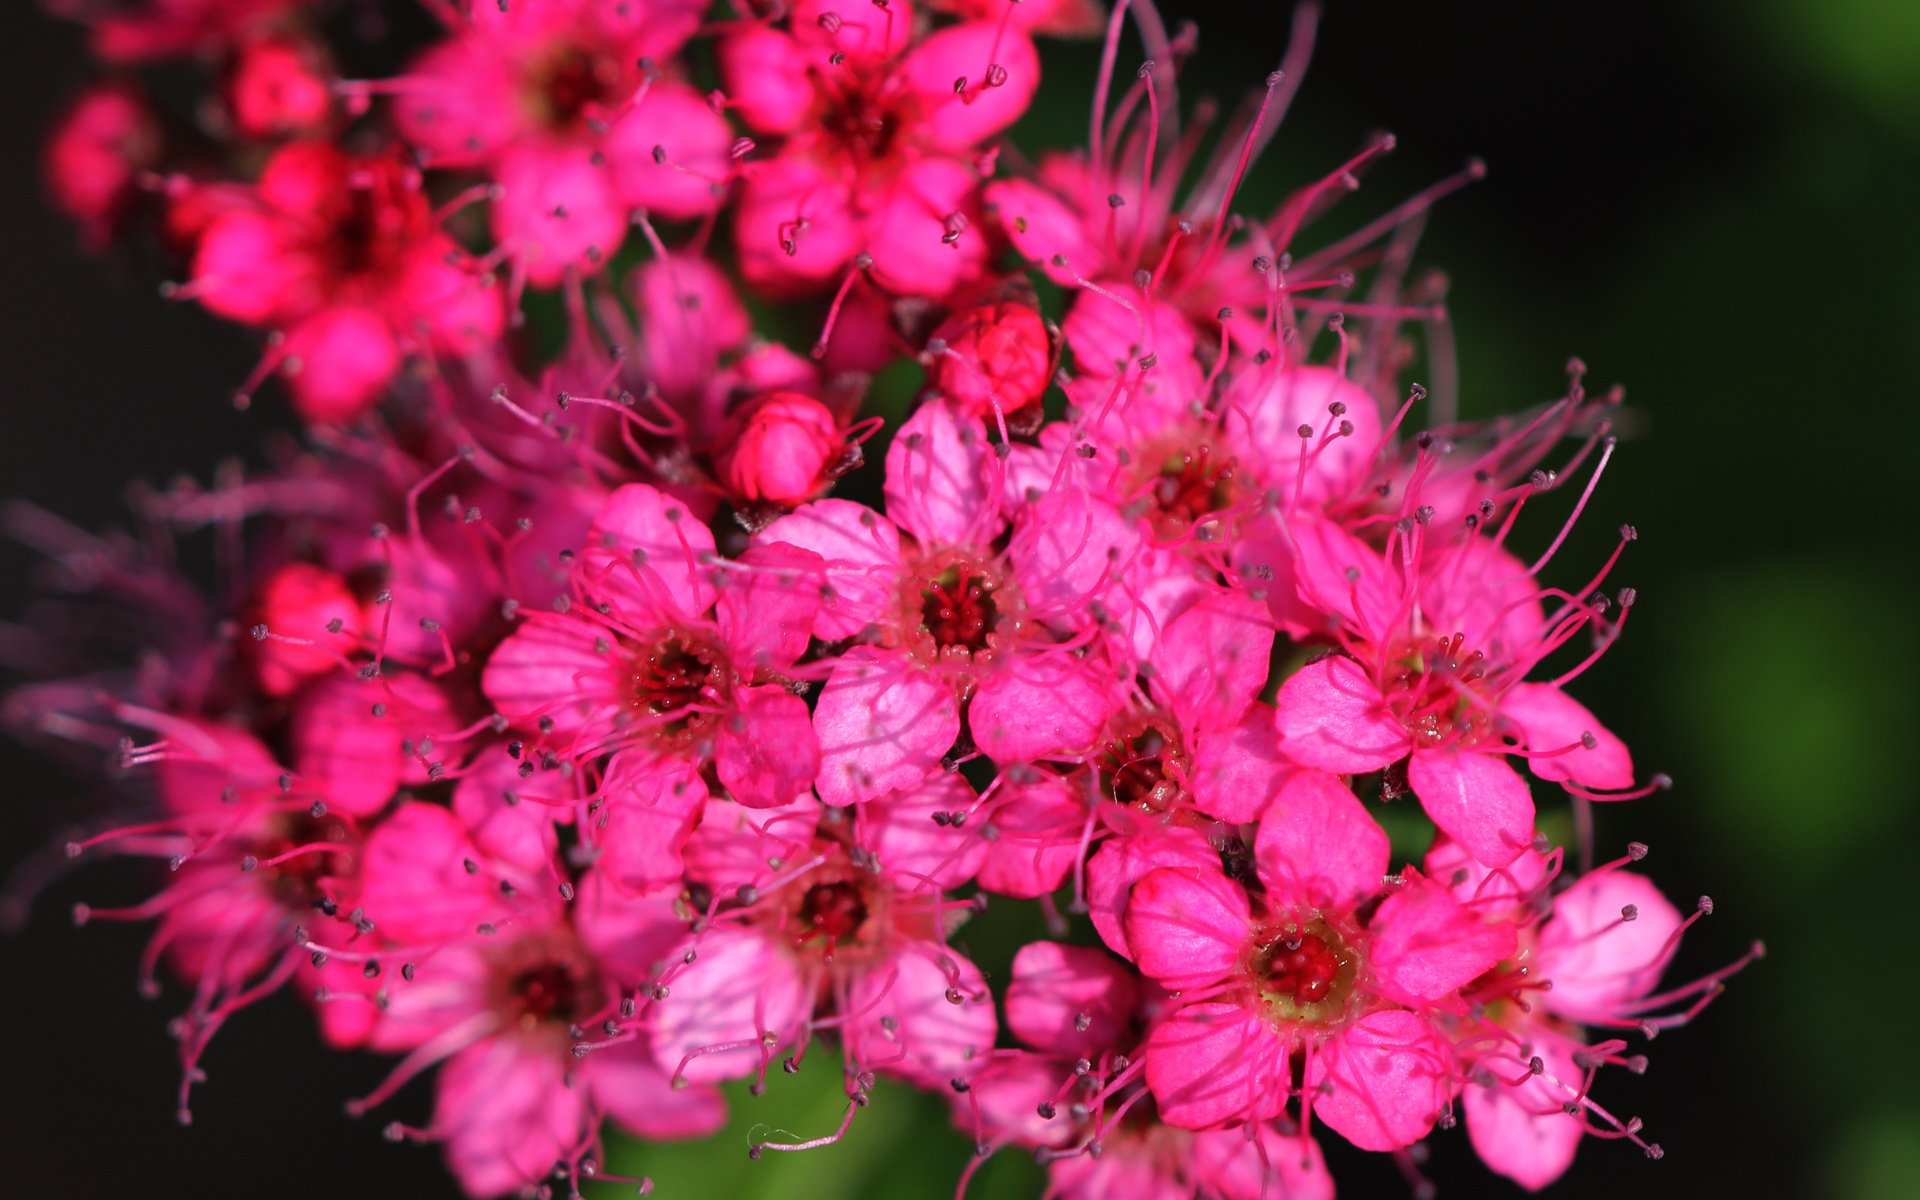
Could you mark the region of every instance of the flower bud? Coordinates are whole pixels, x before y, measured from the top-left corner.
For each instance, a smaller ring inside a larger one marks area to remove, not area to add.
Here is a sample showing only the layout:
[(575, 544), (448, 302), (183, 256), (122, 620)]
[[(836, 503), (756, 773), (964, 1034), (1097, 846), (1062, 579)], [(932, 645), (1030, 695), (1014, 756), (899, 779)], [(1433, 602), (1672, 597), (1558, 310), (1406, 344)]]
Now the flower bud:
[(734, 416), (717, 459), (718, 475), (733, 497), (740, 501), (796, 505), (814, 498), (822, 489), (825, 471), (836, 461), (843, 447), (843, 436), (831, 412), (820, 401), (800, 393), (783, 391), (762, 396)]
[(236, 128), (248, 138), (269, 139), (316, 131), (328, 121), (333, 109), (333, 92), (319, 49), (300, 41), (271, 37), (254, 40), (239, 49), (226, 84), (227, 99)]
[(1038, 313), (1024, 304), (1005, 302), (978, 306), (955, 313), (934, 333), (928, 369), (929, 384), (962, 410), (979, 417), (989, 417), (996, 408), (1006, 415), (1038, 401), (1048, 384), (1050, 359), (1048, 333)]
[(79, 224), (90, 246), (97, 247), (105, 241), (115, 219), (133, 193), (138, 173), (151, 167), (158, 157), (160, 133), (156, 120), (139, 96), (122, 85), (110, 84), (92, 87), (68, 110), (57, 125), (44, 153), (45, 184), (55, 206)]

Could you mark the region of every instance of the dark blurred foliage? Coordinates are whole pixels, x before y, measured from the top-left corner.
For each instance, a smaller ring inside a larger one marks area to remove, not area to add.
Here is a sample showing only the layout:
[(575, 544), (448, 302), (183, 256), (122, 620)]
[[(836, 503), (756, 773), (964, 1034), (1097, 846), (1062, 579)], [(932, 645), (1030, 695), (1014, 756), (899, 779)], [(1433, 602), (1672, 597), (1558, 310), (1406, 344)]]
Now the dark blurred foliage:
[[(1628, 638), (1576, 690), (1675, 790), (1598, 815), (1603, 855), (1634, 838), (1654, 847), (1645, 867), (1681, 904), (1708, 892), (1718, 909), (1690, 935), (1675, 977), (1707, 970), (1764, 936), (1770, 951), (1693, 1025), (1659, 1038), (1648, 1076), (1608, 1078), (1602, 1097), (1643, 1119), (1668, 1156), (1652, 1164), (1624, 1145), (1591, 1142), (1555, 1196), (1679, 1197), (1714, 1192), (1874, 1199), (1920, 1196), (1920, 1108), (1910, 1030), (1914, 905), (1907, 859), (1920, 831), (1905, 753), (1918, 718), (1911, 520), (1917, 416), (1905, 373), (1920, 327), (1920, 7), (1902, 0), (1754, 0), (1750, 3), (1416, 5), (1343, 1), (1332, 6), (1305, 88), (1251, 187), (1266, 197), (1321, 173), (1383, 127), (1401, 147), (1342, 209), (1368, 216), (1480, 154), (1490, 178), (1444, 203), (1431, 221), (1422, 259), (1450, 272), (1465, 410), (1485, 414), (1557, 395), (1569, 354), (1586, 359), (1596, 384), (1625, 383), (1636, 422), (1562, 564), (1570, 576), (1601, 557), (1621, 521), (1641, 531), (1616, 581), (1640, 589)], [(11, 1195), (453, 1196), (433, 1152), (392, 1146), (341, 1114), (340, 1100), (380, 1077), (380, 1063), (321, 1053), (298, 1004), (285, 996), (233, 1022), (213, 1047), (192, 1130), (174, 1126), (167, 1000), (140, 1002), (132, 985), (142, 929), (67, 926), (72, 901), (126, 898), (136, 882), (99, 867), (48, 892), (24, 933), (0, 943), (0, 1189)], [(86, 72), (75, 31), (15, 13), (4, 87), (4, 411), (0, 487), (95, 528), (117, 519), (124, 480), (200, 476), (286, 420), (271, 400), (240, 416), (222, 400), (254, 360), (244, 333), (156, 297), (151, 263), (87, 260), (39, 199), (33, 166), (47, 120)], [(833, 1079), (820, 1072), (737, 1106), (742, 1119), (712, 1146), (622, 1155), (676, 1196), (945, 1196), (966, 1151), (935, 1103), (886, 1090), (840, 1148), (747, 1162), (744, 1129), (759, 1121), (813, 1136), (838, 1121)], [(1167, 3), (1168, 15), (1202, 22), (1201, 54), (1191, 76), (1231, 101), (1276, 65), (1285, 39), (1283, 6)], [(17, 862), (89, 788), (9, 743), (0, 862)], [(1093, 50), (1053, 44), (1037, 132), (1063, 143), (1083, 129)], [(1459, 1132), (1434, 1137), (1430, 1174), (1453, 1197), (1517, 1194), (1479, 1168)], [(1390, 1164), (1333, 1153), (1345, 1196), (1404, 1194)], [(0, 552), (6, 612), (19, 611), (31, 555), (12, 545)], [(984, 1175), (974, 1195), (1027, 1194), (1032, 1168), (1010, 1160)], [(972, 932), (991, 959), (992, 927)], [(398, 1102), (425, 1111), (418, 1086)]]

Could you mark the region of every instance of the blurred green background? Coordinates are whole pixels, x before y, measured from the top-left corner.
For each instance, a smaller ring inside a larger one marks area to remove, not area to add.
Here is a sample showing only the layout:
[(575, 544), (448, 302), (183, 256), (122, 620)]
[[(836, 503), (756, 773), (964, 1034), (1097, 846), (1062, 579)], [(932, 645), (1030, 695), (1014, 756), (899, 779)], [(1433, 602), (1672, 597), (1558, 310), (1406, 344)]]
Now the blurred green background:
[[(1909, 0), (1761, 0), (1636, 6), (1502, 2), (1464, 6), (1334, 3), (1304, 89), (1252, 186), (1268, 197), (1317, 175), (1383, 127), (1402, 147), (1329, 224), (1335, 232), (1483, 154), (1491, 177), (1440, 206), (1420, 257), (1449, 271), (1467, 411), (1511, 409), (1558, 394), (1569, 354), (1586, 359), (1595, 385), (1623, 382), (1638, 419), (1562, 565), (1598, 562), (1621, 521), (1641, 532), (1614, 581), (1640, 591), (1628, 636), (1576, 689), (1651, 769), (1674, 776), (1671, 793), (1600, 811), (1600, 845), (1649, 842), (1648, 871), (1679, 902), (1710, 893), (1717, 911), (1688, 937), (1675, 977), (1708, 971), (1764, 937), (1770, 949), (1695, 1025), (1659, 1038), (1648, 1075), (1605, 1080), (1605, 1101), (1642, 1118), (1668, 1157), (1651, 1164), (1623, 1145), (1589, 1142), (1556, 1196), (1694, 1197), (1704, 1191), (1880, 1200), (1920, 1197), (1920, 1066), (1909, 1039), (1917, 947), (1910, 849), (1920, 842), (1911, 759), (1920, 668), (1915, 629), (1913, 348), (1920, 333), (1920, 7)], [(377, 1063), (322, 1056), (291, 999), (235, 1023), (215, 1047), (195, 1129), (172, 1127), (164, 1010), (131, 1001), (137, 931), (66, 930), (64, 886), (19, 940), (3, 945), (5, 1117), (0, 1173), (28, 1194), (119, 1195), (219, 1172), (235, 1195), (452, 1194), (430, 1152), (388, 1146), (340, 1116), (337, 1099), (379, 1075)], [(9, 317), (0, 327), (10, 377), (2, 488), (99, 525), (114, 516), (118, 480), (206, 469), (273, 418), (226, 415), (218, 398), (250, 365), (245, 339), (194, 312), (162, 308), (138, 278), (79, 259), (22, 172), (50, 109), (79, 73), (71, 32), (44, 26), (29, 68), (6, 76)], [(795, 1198), (947, 1196), (967, 1150), (937, 1101), (886, 1088), (838, 1148), (747, 1160), (748, 1127), (760, 1123), (810, 1138), (838, 1124), (837, 1079), (818, 1069), (737, 1104), (739, 1119), (714, 1145), (621, 1152), (612, 1166), (655, 1175), (662, 1195)], [(1166, 3), (1167, 16), (1202, 21), (1201, 54), (1188, 78), (1231, 101), (1278, 63), (1285, 6)], [(1045, 101), (1026, 131), (1062, 144), (1083, 131), (1092, 49), (1050, 45)], [(1429, 1169), (1447, 1196), (1510, 1196), (1455, 1134), (1436, 1136)], [(1390, 1164), (1334, 1155), (1345, 1196), (1404, 1194)], [(1010, 1153), (979, 1181), (975, 1196), (1032, 1195), (1033, 1167)], [(5, 763), (21, 795), (55, 794), (59, 778), (9, 746)], [(8, 550), (9, 599), (24, 559)], [(10, 844), (32, 823), (8, 814)]]

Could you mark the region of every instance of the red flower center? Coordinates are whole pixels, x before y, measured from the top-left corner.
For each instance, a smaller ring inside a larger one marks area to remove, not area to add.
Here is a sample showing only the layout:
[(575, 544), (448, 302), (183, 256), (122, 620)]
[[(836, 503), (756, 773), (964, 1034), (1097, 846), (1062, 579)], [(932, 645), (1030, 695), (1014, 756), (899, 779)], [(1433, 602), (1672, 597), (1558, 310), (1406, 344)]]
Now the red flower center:
[(812, 885), (804, 895), (798, 912), (800, 925), (795, 938), (796, 945), (801, 945), (817, 937), (823, 939), (829, 957), (835, 947), (856, 938), (868, 919), (869, 911), (864, 892), (858, 884), (849, 880)]
[(670, 632), (660, 638), (650, 651), (635, 656), (631, 669), (630, 690), (632, 706), (646, 714), (663, 719), (662, 726), (671, 731), (684, 729), (702, 714), (687, 712), (715, 681), (716, 669), (713, 656), (704, 648)]
[(1267, 987), (1275, 991), (1291, 995), (1295, 1003), (1305, 1005), (1325, 999), (1332, 989), (1339, 969), (1338, 957), (1323, 939), (1311, 934), (1301, 934), (1277, 944), (1268, 961)]
[(1281, 1021), (1329, 1024), (1344, 1015), (1358, 978), (1360, 959), (1351, 939), (1320, 916), (1307, 921), (1287, 921), (1254, 948), (1250, 969), (1255, 985), (1269, 1012)]
[(592, 1018), (605, 1004), (604, 986), (591, 967), (568, 956), (550, 953), (523, 966), (507, 979), (500, 1007), (509, 1017), (525, 1026), (545, 1024), (574, 1025)]
[(1475, 743), (1490, 732), (1493, 705), (1484, 695), (1488, 664), (1484, 652), (1465, 652), (1463, 633), (1424, 644), (1414, 643), (1397, 660), (1400, 670), (1387, 680), (1388, 701), (1418, 745), (1427, 747)]
[(989, 576), (955, 565), (929, 581), (922, 599), (922, 625), (940, 651), (955, 647), (971, 651), (984, 650), (999, 617), (998, 607), (992, 595), (993, 583)]
[(610, 59), (576, 46), (568, 46), (555, 51), (534, 75), (531, 100), (542, 124), (555, 131), (570, 129), (593, 107), (604, 106), (613, 100), (619, 72)]
[(1185, 791), (1183, 782), (1187, 774), (1187, 762), (1178, 741), (1156, 726), (1147, 725), (1134, 733), (1121, 735), (1108, 742), (1100, 763), (1105, 791), (1116, 803), (1158, 813), (1167, 812), (1177, 807)]
[(1158, 474), (1150, 481), (1148, 493), (1157, 511), (1154, 520), (1155, 530), (1163, 536), (1179, 536), (1194, 524), (1231, 506), (1235, 498), (1235, 460), (1217, 455), (1211, 446), (1202, 445), (1174, 453), (1163, 460)]

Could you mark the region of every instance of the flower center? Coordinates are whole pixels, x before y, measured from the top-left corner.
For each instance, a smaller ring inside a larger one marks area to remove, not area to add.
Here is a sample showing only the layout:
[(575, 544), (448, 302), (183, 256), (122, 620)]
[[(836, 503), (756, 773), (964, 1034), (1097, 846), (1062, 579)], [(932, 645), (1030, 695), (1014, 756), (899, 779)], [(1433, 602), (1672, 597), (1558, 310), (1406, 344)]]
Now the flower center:
[(1338, 1018), (1344, 1011), (1358, 975), (1359, 958), (1347, 941), (1322, 918), (1303, 923), (1290, 920), (1257, 946), (1251, 967), (1260, 996), (1271, 1014), (1278, 1020), (1326, 1023)]
[(606, 999), (602, 982), (590, 965), (569, 955), (548, 950), (506, 976), (497, 1008), (526, 1029), (544, 1025), (575, 1025), (590, 1019), (604, 1007)]
[(951, 566), (928, 582), (921, 603), (922, 625), (939, 651), (957, 648), (976, 652), (985, 649), (1000, 614), (993, 595), (993, 582), (990, 577), (962, 566)]
[(275, 818), (273, 833), (253, 841), (248, 851), (278, 901), (300, 910), (327, 892), (325, 881), (348, 879), (354, 875), (357, 838), (346, 821), (330, 816), (315, 818), (303, 813), (288, 813)]
[(535, 74), (530, 97), (540, 123), (551, 130), (568, 130), (593, 106), (604, 104), (612, 98), (615, 72), (604, 57), (577, 46), (557, 50)]
[(901, 114), (872, 88), (859, 87), (834, 101), (823, 115), (822, 124), (829, 135), (842, 149), (846, 155), (857, 163), (876, 162), (886, 159), (894, 148), (903, 123)]
[(834, 948), (857, 937), (868, 919), (869, 911), (864, 892), (858, 884), (849, 881), (814, 884), (806, 892), (799, 907), (799, 927), (795, 936), (795, 945), (802, 945), (815, 938), (822, 938), (827, 955), (831, 957)]
[(1420, 746), (1431, 747), (1449, 744), (1474, 744), (1491, 731), (1493, 705), (1482, 695), (1489, 665), (1482, 651), (1464, 652), (1464, 634), (1455, 633), (1451, 638), (1440, 638), (1424, 645), (1415, 642), (1398, 658), (1401, 670), (1388, 681), (1387, 692), (1406, 729)]
[(1132, 734), (1123, 734), (1108, 742), (1100, 761), (1103, 789), (1117, 804), (1162, 814), (1177, 807), (1185, 791), (1183, 783), (1189, 766), (1177, 740), (1150, 723)]
[(1150, 480), (1148, 493), (1155, 509), (1153, 520), (1156, 532), (1164, 536), (1178, 536), (1198, 522), (1231, 506), (1236, 496), (1234, 459), (1218, 456), (1211, 447), (1203, 444), (1195, 448), (1180, 450), (1163, 459), (1158, 473)]
[(635, 656), (631, 666), (630, 695), (633, 708), (654, 719), (662, 731), (672, 734), (686, 730), (704, 714), (691, 710), (715, 681), (716, 667), (711, 651), (672, 632), (659, 637), (650, 650)]

